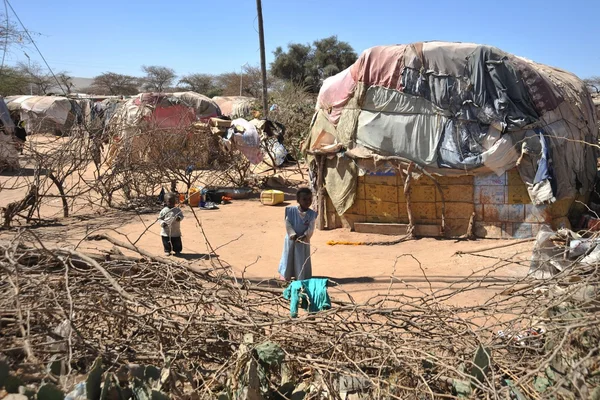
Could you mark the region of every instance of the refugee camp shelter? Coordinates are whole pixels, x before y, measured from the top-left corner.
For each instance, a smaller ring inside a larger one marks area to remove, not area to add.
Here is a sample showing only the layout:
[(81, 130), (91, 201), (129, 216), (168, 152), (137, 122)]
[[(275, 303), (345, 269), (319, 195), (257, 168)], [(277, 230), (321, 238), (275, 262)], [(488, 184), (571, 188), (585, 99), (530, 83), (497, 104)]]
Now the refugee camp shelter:
[(19, 113), (20, 119), (25, 122), (25, 128), (29, 134), (42, 133), (53, 133), (64, 129), (67, 124), (72, 107), (71, 101), (68, 98), (59, 96), (12, 96), (5, 98), (10, 111)]
[(0, 97), (0, 121), (1, 125), (0, 132), (0, 171), (7, 169), (12, 170), (19, 169), (19, 154), (17, 147), (16, 139), (14, 135), (15, 126), (12, 120), (7, 106), (4, 100), (4, 98)]
[[(318, 96), (316, 111), (304, 148), (308, 154), (314, 185), (320, 195), (320, 228), (348, 227), (357, 230), (382, 229), (381, 222), (390, 233), (398, 233), (409, 220), (409, 208), (418, 236), (455, 236), (465, 234), (474, 214), (474, 233), (481, 237), (528, 237), (536, 234), (542, 224), (570, 227), (580, 206), (575, 200), (587, 201), (596, 177), (598, 132), (593, 102), (582, 81), (570, 73), (506, 53), (494, 47), (467, 43), (426, 42), (403, 45), (379, 46), (366, 50), (352, 66), (325, 81)], [(412, 189), (404, 193), (407, 182)]]
[(197, 120), (205, 115), (213, 115), (216, 109), (212, 102), (207, 103), (202, 100), (192, 105), (188, 103), (190, 96), (193, 100), (197, 97), (189, 93), (181, 96), (165, 93), (142, 93), (115, 107), (107, 125), (107, 132), (110, 138), (110, 144), (108, 152), (109, 162), (113, 162), (118, 155), (129, 162), (153, 162), (164, 161), (168, 159), (181, 160), (183, 169), (192, 164), (196, 166), (204, 166), (210, 162), (211, 158), (218, 151), (218, 139), (213, 137), (207, 124)]
[(207, 123), (210, 119), (222, 115), (219, 107), (215, 101), (204, 95), (191, 91), (185, 92), (177, 92), (169, 94), (179, 99), (186, 103), (190, 106), (194, 108), (197, 120)]
[(217, 96), (211, 99), (217, 103), (221, 111), (221, 115), (229, 117), (233, 119), (238, 118), (242, 118), (246, 117), (250, 114), (252, 110), (252, 106), (256, 101), (256, 99), (252, 97), (238, 96)]
[(11, 96), (6, 98), (7, 105), (11, 113), (17, 113), (19, 117), (24, 123), (28, 134), (46, 133), (67, 134), (73, 127), (82, 126), (87, 126), (94, 118), (92, 107), (94, 102), (89, 98), (70, 98), (62, 96)]

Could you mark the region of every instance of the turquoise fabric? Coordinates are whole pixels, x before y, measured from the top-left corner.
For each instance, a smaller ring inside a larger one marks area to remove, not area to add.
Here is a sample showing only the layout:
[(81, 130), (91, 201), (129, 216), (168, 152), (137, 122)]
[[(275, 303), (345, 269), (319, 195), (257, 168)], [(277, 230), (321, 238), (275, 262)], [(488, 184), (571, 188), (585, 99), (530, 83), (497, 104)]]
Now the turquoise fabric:
[(311, 278), (311, 279), (296, 281), (292, 282), (284, 291), (283, 296), (286, 300), (290, 300), (290, 314), (292, 318), (297, 317), (298, 313), (298, 308), (306, 309), (310, 312), (315, 312), (331, 308), (331, 304), (329, 296), (327, 292), (327, 288), (328, 278)]

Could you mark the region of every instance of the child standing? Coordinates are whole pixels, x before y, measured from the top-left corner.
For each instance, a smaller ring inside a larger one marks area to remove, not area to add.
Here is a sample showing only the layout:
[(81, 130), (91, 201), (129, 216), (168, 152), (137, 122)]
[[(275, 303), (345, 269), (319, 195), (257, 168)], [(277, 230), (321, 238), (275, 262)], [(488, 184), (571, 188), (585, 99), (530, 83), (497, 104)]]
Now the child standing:
[(296, 194), (298, 206), (290, 206), (286, 207), (285, 212), (286, 236), (284, 240), (284, 246), (279, 268), (279, 272), (282, 278), (288, 281), (293, 277), (299, 280), (308, 279), (312, 277), (312, 269), (310, 255), (310, 239), (314, 231), (317, 213), (310, 208), (312, 201), (312, 191), (308, 188), (304, 187), (299, 189)]
[(181, 254), (182, 248), (181, 232), (180, 227), (180, 222), (183, 218), (183, 214), (180, 208), (175, 207), (176, 201), (176, 195), (173, 193), (167, 193), (165, 197), (166, 206), (161, 211), (158, 218), (161, 222), (161, 236), (165, 254), (166, 256), (170, 256), (173, 251), (177, 257)]

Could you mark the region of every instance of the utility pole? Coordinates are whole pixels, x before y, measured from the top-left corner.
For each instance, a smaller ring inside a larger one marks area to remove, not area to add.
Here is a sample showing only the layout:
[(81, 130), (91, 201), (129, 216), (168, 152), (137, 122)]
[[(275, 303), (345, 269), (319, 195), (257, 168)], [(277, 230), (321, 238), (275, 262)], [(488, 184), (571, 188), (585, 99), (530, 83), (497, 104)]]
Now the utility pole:
[[(28, 71), (30, 75), (31, 73), (31, 63), (30, 56), (25, 52), (23, 52), (26, 57), (28, 60)], [(31, 79), (30, 80), (30, 95), (33, 95), (33, 89)]]
[(248, 62), (245, 63), (245, 64), (240, 67), (240, 88), (239, 95), (242, 96), (243, 92), (242, 93), (243, 81), (244, 67), (248, 66)]
[(260, 44), (260, 55), (261, 61), (262, 79), (263, 83), (262, 87), (263, 97), (263, 101), (264, 117), (266, 118), (268, 115), (268, 108), (267, 85), (267, 76), (266, 67), (265, 48), (264, 35), (263, 24), (262, 7), (261, 0), (256, 0), (257, 6), (258, 25), (258, 29)]
[(243, 77), (243, 69), (241, 66), (240, 73), (240, 88), (239, 95), (242, 96)]

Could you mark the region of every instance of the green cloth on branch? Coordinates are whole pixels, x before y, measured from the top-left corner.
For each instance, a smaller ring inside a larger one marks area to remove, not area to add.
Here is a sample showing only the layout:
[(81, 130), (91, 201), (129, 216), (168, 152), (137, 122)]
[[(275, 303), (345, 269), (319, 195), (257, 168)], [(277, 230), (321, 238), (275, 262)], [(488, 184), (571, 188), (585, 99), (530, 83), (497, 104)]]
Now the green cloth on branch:
[(296, 281), (292, 282), (284, 291), (283, 296), (286, 300), (290, 300), (290, 313), (292, 318), (297, 317), (298, 313), (298, 306), (310, 312), (315, 312), (331, 308), (331, 303), (327, 291), (328, 278), (311, 278), (311, 279)]

